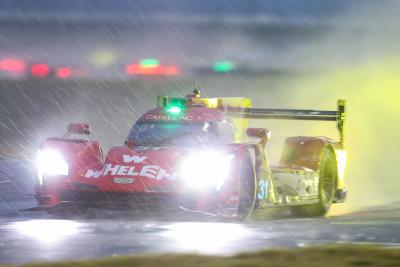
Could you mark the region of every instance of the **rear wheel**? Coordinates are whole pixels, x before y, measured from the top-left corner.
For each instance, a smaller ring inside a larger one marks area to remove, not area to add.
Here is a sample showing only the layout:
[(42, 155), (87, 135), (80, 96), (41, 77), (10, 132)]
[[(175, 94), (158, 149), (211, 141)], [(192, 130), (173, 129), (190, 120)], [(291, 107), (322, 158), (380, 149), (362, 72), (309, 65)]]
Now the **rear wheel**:
[(296, 206), (290, 208), (293, 215), (300, 216), (314, 217), (323, 216), (328, 212), (333, 201), (336, 187), (337, 174), (337, 164), (334, 152), (331, 148), (327, 148), (324, 153), (321, 160), (319, 179), (319, 202), (315, 204), (308, 205)]
[(249, 156), (244, 160), (242, 162), (240, 168), (240, 176), (239, 193), (238, 216), (242, 219), (244, 219), (251, 215), (255, 205), (256, 193), (256, 180), (255, 171), (250, 157)]

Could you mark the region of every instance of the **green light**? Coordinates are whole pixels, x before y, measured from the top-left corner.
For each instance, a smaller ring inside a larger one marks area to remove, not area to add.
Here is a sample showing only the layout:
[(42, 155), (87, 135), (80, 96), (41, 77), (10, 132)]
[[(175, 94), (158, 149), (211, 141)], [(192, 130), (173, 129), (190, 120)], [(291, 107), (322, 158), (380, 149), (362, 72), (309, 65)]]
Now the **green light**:
[(160, 100), (162, 100), (162, 106), (165, 111), (166, 112), (172, 115), (178, 115), (185, 111), (186, 109), (187, 99), (185, 98), (168, 97), (164, 97)]
[(213, 70), (216, 72), (229, 72), (233, 71), (235, 67), (233, 62), (229, 61), (216, 61), (218, 62), (214, 62), (213, 66)]
[(177, 114), (181, 113), (182, 110), (181, 107), (177, 106), (172, 106), (168, 108), (167, 107), (166, 111), (173, 114)]
[(160, 64), (159, 60), (158, 60), (154, 58), (147, 58), (140, 60), (140, 65), (143, 67), (155, 67), (160, 65)]

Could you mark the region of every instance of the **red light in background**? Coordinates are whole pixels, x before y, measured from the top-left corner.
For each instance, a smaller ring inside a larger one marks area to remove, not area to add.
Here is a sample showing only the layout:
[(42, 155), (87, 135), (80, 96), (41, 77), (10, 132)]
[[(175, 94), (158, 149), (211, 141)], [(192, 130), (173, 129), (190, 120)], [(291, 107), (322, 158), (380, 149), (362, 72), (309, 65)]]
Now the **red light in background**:
[(26, 63), (24, 61), (16, 59), (5, 59), (1, 61), (0, 62), (0, 70), (6, 71), (13, 72), (21, 73), (25, 71), (26, 67)]
[(177, 76), (179, 73), (179, 68), (176, 66), (166, 66), (164, 69), (164, 75), (169, 76)]
[(34, 64), (31, 66), (31, 70), (32, 76), (39, 77), (45, 77), (49, 75), (50, 71), (50, 67), (46, 64)]
[(71, 68), (65, 67), (61, 67), (56, 70), (56, 77), (59, 78), (68, 78), (72, 76), (72, 72)]
[(137, 64), (131, 64), (133, 65), (128, 65), (126, 68), (126, 72), (129, 74), (146, 75), (150, 76), (155, 75), (161, 75), (163, 74), (162, 67), (160, 66), (145, 67), (141, 65)]
[(179, 70), (177, 66), (167, 66), (157, 65), (149, 67), (150, 66), (145, 66), (138, 64), (130, 64), (125, 67), (125, 72), (130, 75), (138, 75), (155, 76), (159, 76), (163, 75), (168, 76), (175, 76), (179, 74)]
[(129, 64), (131, 65), (127, 65), (125, 68), (125, 72), (128, 74), (132, 75), (137, 73), (139, 68), (139, 65), (135, 64)]

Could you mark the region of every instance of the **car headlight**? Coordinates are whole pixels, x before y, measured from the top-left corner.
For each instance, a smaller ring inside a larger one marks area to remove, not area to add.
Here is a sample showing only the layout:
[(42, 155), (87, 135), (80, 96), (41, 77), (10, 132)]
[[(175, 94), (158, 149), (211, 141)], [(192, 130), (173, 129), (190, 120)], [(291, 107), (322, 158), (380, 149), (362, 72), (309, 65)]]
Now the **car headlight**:
[(37, 171), (40, 179), (41, 177), (42, 179), (43, 175), (56, 175), (67, 176), (69, 173), (69, 167), (68, 163), (67, 163), (59, 152), (54, 150), (47, 149), (45, 150), (39, 150), (37, 160)]
[(198, 189), (213, 187), (218, 190), (220, 189), (228, 175), (229, 175), (231, 162), (234, 156), (216, 151), (200, 151), (200, 152), (191, 154), (183, 160), (181, 170), (181, 176), (185, 184), (191, 187)]

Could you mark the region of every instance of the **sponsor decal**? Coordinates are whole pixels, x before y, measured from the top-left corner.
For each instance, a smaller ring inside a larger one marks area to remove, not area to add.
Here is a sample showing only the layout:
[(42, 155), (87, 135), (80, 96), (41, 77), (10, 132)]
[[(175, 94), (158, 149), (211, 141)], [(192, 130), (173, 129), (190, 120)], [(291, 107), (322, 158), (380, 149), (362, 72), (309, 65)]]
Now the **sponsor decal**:
[[(93, 178), (95, 179), (101, 176), (106, 176), (110, 175), (115, 176), (146, 177), (146, 178), (159, 180), (166, 179), (174, 180), (175, 178), (167, 173), (167, 171), (160, 167), (156, 165), (141, 165), (137, 166), (133, 165), (129, 166), (121, 165), (105, 164), (101, 170), (87, 170), (84, 178)], [(147, 157), (126, 155), (123, 155), (123, 159), (124, 163), (133, 163), (137, 164), (142, 163), (147, 159)]]
[(132, 156), (128, 155), (123, 155), (123, 159), (124, 163), (132, 163), (130, 162), (138, 163), (142, 163), (145, 159), (146, 161), (147, 157), (135, 156), (136, 155)]
[(119, 178), (114, 178), (113, 181), (114, 183), (121, 184), (130, 184), (134, 182), (134, 178), (129, 178), (117, 177)]
[(154, 114), (150, 114), (145, 117), (146, 120), (163, 120), (167, 121), (172, 120), (193, 120), (193, 116), (172, 116), (166, 115)]

